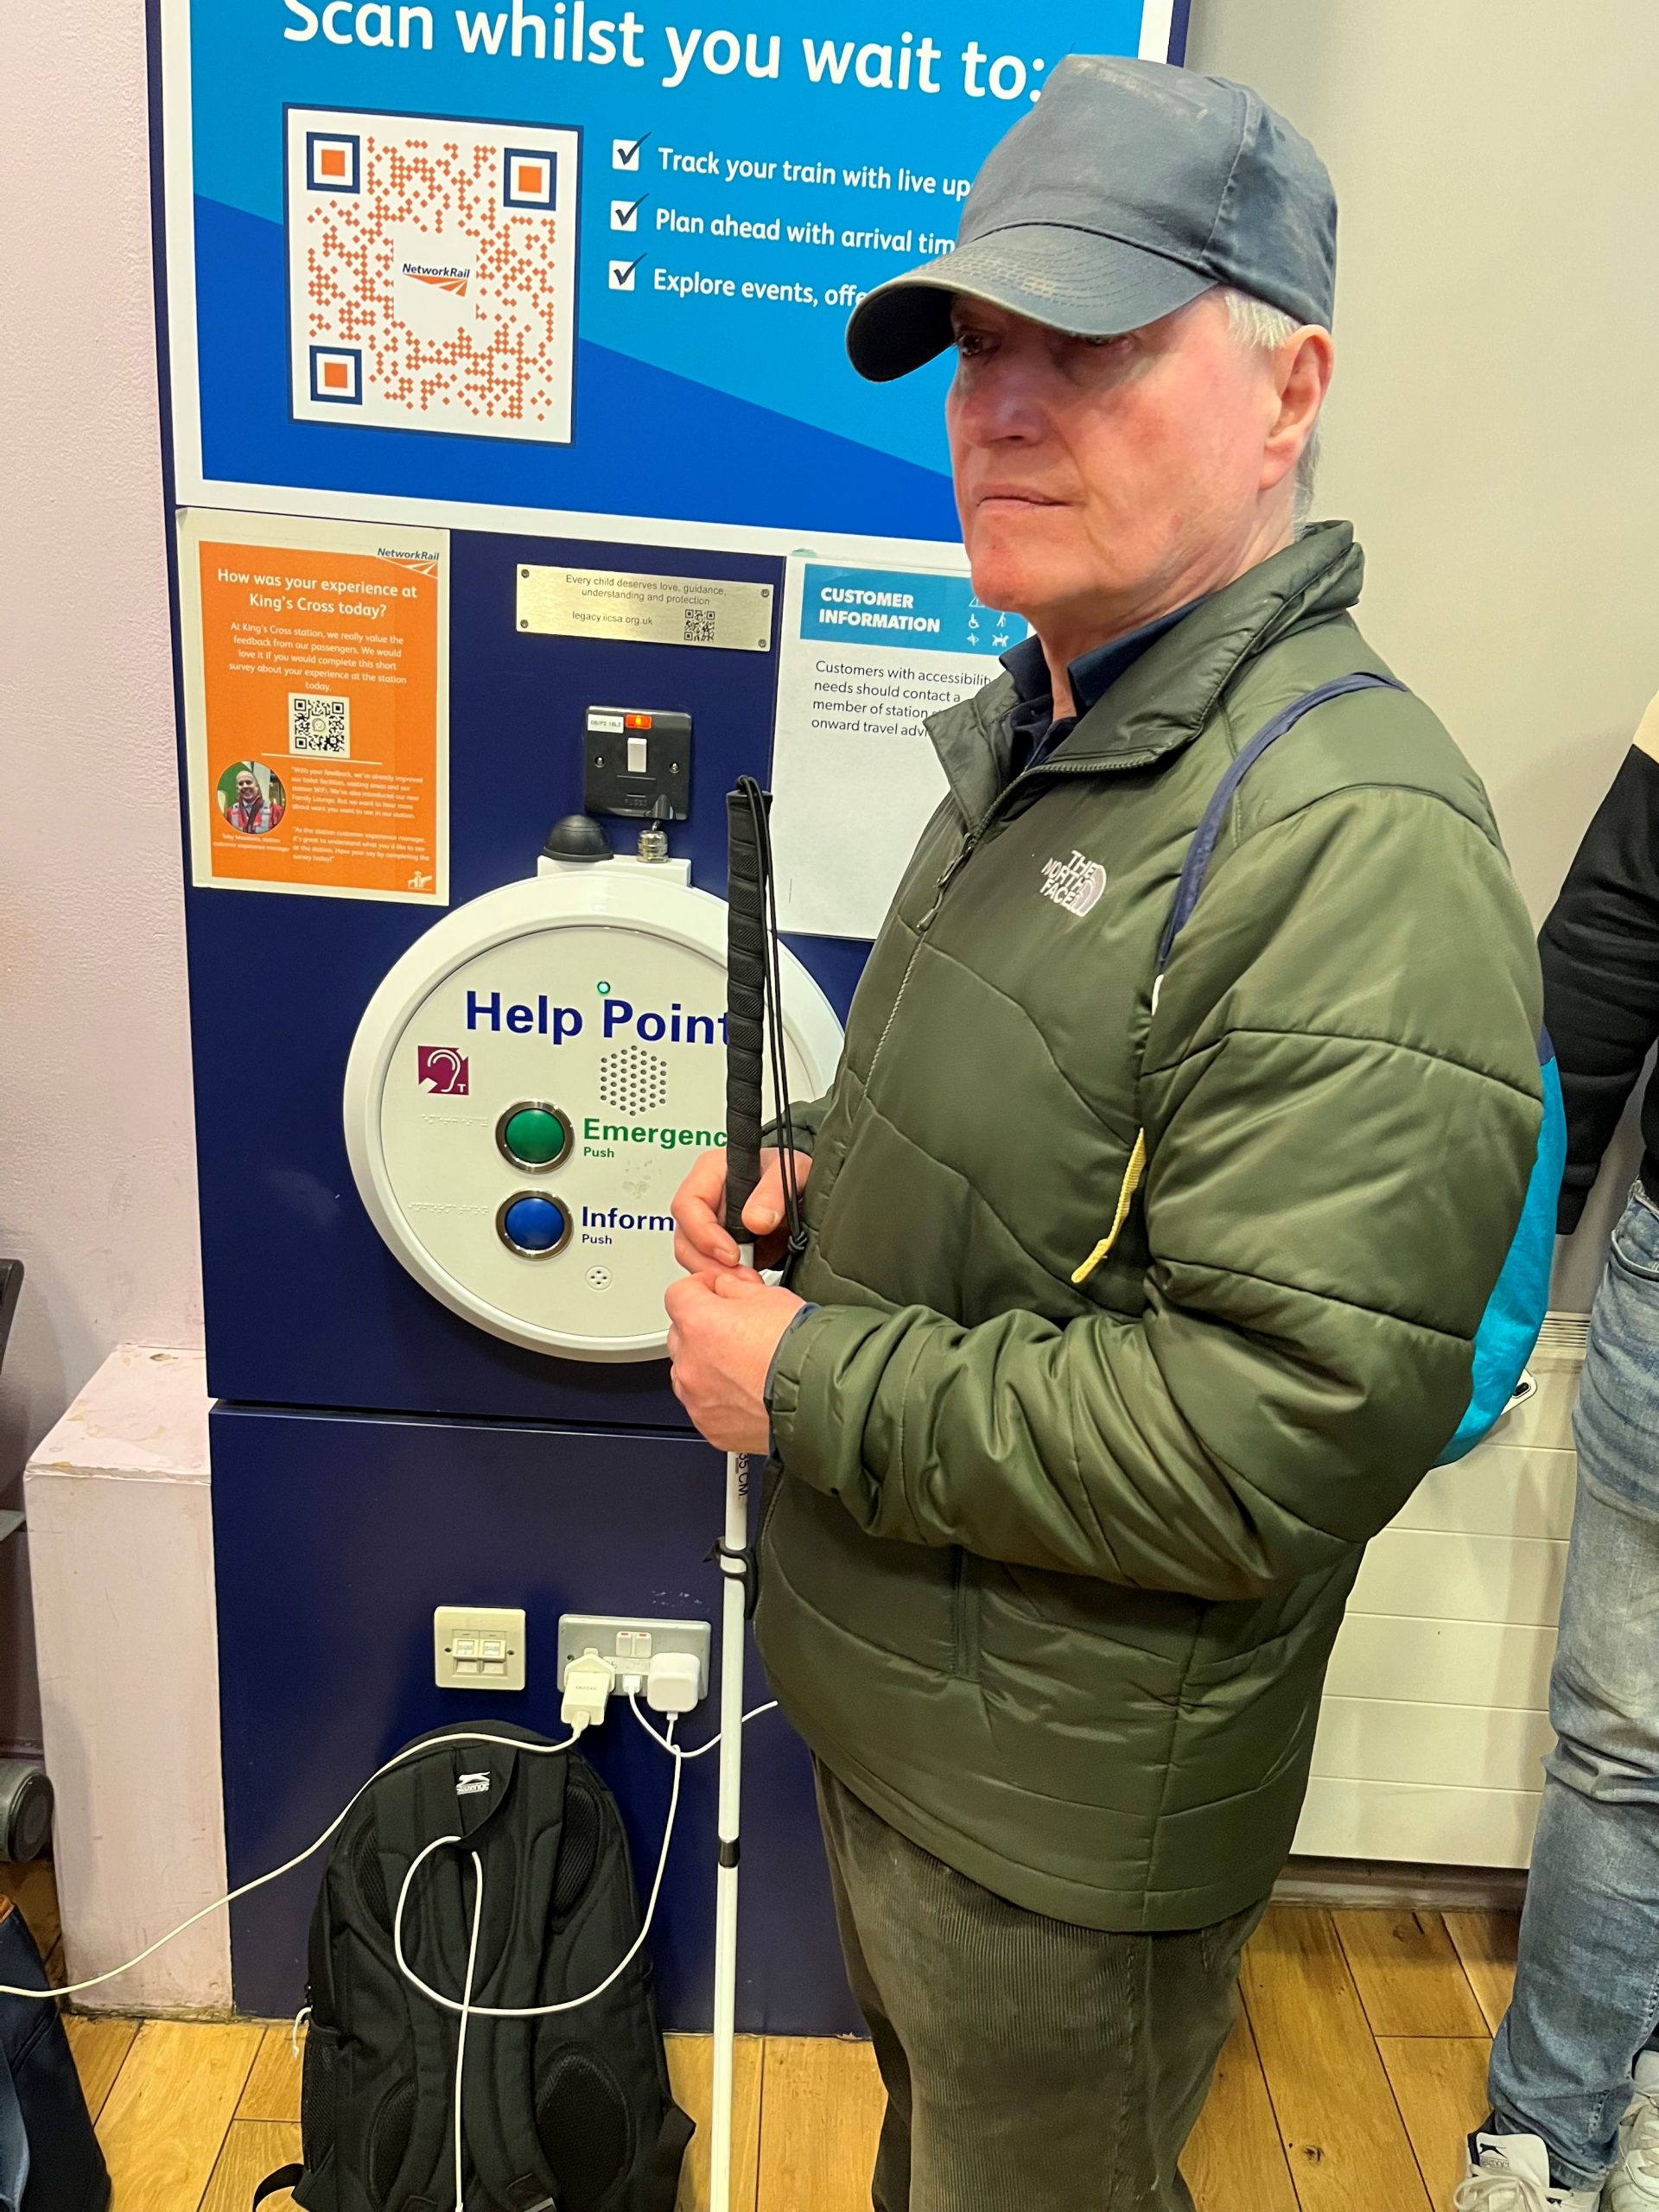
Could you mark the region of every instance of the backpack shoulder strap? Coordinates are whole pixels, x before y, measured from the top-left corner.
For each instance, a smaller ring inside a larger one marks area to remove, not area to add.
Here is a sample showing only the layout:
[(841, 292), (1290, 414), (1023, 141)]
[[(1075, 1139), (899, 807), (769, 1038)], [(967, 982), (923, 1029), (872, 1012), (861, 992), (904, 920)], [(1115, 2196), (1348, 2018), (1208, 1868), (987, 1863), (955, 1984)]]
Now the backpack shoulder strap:
[(1178, 883), (1175, 899), (1159, 947), (1157, 970), (1161, 976), (1177, 938), (1194, 912), (1233, 798), (1246, 775), (1265, 753), (1313, 709), (1338, 696), (1374, 688), (1406, 689), (1396, 678), (1357, 671), (1312, 690), (1291, 702), (1255, 734), (1233, 759), (1217, 787), (1191, 844)]
[(251, 2202), (251, 2212), (257, 2212), (257, 2208), (267, 2199), (285, 2190), (292, 2190), (303, 2178), (305, 2170), (302, 2164), (293, 2164), (278, 2168), (264, 2177), (256, 2187)]
[[(1394, 677), (1357, 671), (1309, 690), (1284, 708), (1238, 751), (1221, 779), (1190, 844), (1178, 881), (1174, 901), (1159, 944), (1151, 997), (1152, 1009), (1156, 1010), (1165, 971), (1177, 939), (1196, 907), (1232, 800), (1248, 772), (1263, 753), (1313, 709), (1337, 697), (1374, 688), (1407, 689)], [(1139, 1131), (1125, 1172), (1110, 1228), (1072, 1275), (1072, 1284), (1081, 1287), (1111, 1252), (1128, 1217), (1133, 1200), (1145, 1174), (1149, 1155), (1145, 1128)]]

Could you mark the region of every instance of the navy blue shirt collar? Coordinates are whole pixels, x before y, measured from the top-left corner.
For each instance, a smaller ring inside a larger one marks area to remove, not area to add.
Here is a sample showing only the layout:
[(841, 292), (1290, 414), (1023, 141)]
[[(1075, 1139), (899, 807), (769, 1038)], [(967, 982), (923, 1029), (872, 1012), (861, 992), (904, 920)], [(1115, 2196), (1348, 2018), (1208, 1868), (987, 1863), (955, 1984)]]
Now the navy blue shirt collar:
[(1049, 668), (1041, 643), (1034, 633), (1002, 657), (1002, 664), (1014, 683), (1020, 698), (1011, 718), (1014, 745), (1009, 779), (1039, 762), (1070, 735), (1078, 722), (1150, 646), (1203, 602), (1200, 598), (1083, 655), (1071, 664), (1068, 671), (1076, 711), (1071, 717), (1055, 718)]

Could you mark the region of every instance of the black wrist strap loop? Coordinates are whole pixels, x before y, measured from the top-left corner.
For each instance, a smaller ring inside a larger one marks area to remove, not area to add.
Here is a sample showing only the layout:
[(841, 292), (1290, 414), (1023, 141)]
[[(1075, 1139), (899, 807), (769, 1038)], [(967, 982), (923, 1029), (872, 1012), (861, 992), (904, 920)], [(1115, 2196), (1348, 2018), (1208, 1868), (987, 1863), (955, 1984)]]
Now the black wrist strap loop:
[(756, 1552), (752, 1547), (735, 1550), (721, 1541), (716, 1542), (708, 1556), (710, 1561), (718, 1563), (723, 1575), (730, 1579), (741, 1580), (744, 1588), (746, 1620), (753, 1620), (758, 1598), (758, 1563)]

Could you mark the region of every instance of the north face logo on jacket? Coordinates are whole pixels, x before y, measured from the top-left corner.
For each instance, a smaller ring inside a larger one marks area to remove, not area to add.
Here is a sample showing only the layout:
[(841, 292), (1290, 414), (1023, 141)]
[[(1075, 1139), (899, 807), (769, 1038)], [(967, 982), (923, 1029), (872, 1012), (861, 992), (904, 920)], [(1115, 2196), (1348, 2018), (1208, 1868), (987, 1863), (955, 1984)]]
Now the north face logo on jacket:
[(1051, 860), (1043, 864), (1044, 895), (1074, 915), (1081, 918), (1090, 912), (1106, 890), (1107, 873), (1101, 864), (1088, 860), (1083, 853), (1074, 850), (1067, 861)]

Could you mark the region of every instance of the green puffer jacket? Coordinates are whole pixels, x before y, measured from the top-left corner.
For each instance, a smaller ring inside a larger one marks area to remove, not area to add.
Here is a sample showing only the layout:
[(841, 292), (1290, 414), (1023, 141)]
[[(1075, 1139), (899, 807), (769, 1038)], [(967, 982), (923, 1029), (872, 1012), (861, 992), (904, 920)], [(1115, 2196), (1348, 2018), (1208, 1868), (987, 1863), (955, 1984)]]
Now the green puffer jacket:
[[(931, 726), (951, 791), (924, 835), (859, 989), (834, 1090), (803, 1109), (810, 1237), (793, 1287), (821, 1306), (785, 1340), (771, 1386), (777, 1453), (764, 1522), (758, 1634), (785, 1710), (830, 1768), (905, 1836), (1025, 1908), (1090, 1927), (1151, 1930), (1205, 1925), (1263, 1897), (1291, 1846), (1327, 1658), (1365, 1543), (1400, 1508), (1452, 1434), (1469, 1398), (1472, 1338), (1519, 1218), (1541, 1120), (1539, 974), (1531, 931), (1479, 781), (1429, 709), (1407, 693), (1370, 689), (1318, 708), (1249, 772), (1153, 1012), (1154, 955), (1190, 839), (1230, 758), (1276, 710), (1351, 671), (1382, 671), (1350, 619), (1363, 565), (1347, 524), (1325, 524), (1244, 575), (1153, 645), (1041, 767), (1003, 787), (1014, 689), (1006, 677)], [(1109, 1257), (1072, 1280), (1109, 1231), (1139, 1130), (1150, 1163)]]

